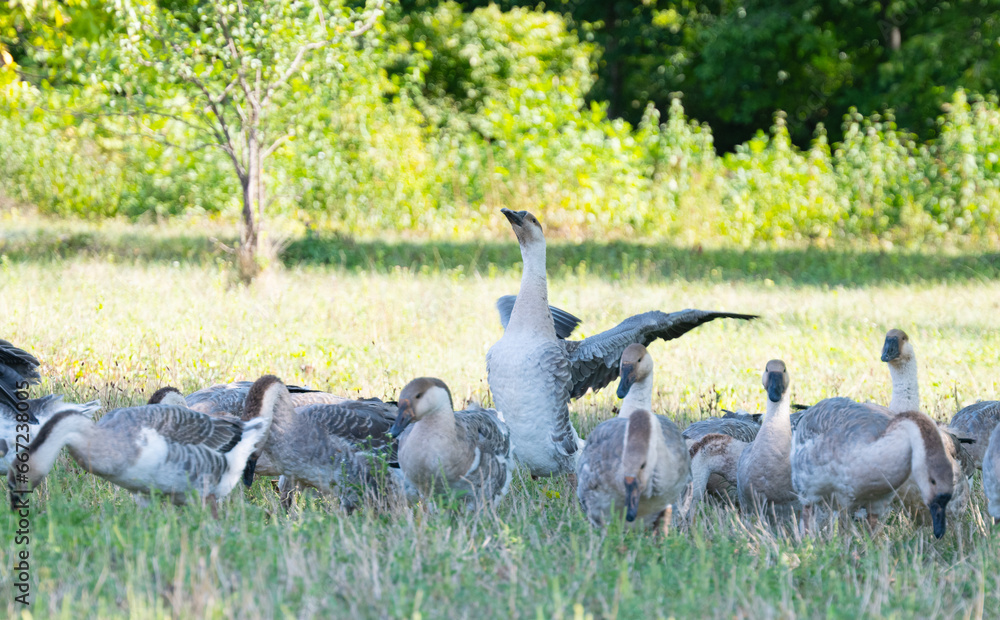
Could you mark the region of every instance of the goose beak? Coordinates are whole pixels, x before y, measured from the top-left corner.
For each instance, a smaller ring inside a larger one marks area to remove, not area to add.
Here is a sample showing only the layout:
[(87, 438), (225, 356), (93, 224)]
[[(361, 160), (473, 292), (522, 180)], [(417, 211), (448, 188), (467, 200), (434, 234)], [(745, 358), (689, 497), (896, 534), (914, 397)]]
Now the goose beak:
[(251, 454), (248, 458), (243, 472), (242, 479), (244, 484), (248, 489), (252, 486), (256, 464), (260, 454)]
[(785, 388), (782, 373), (776, 372), (770, 372), (768, 375), (768, 381), (767, 392), (769, 400), (776, 403), (781, 401)]
[(511, 210), (506, 208), (502, 208), (501, 212), (508, 220), (512, 226), (521, 227), (523, 223), (526, 212), (523, 211), (519, 212), (515, 212)]
[(408, 399), (403, 399), (398, 404), (398, 409), (396, 418), (394, 423), (388, 432), (392, 438), (398, 438), (413, 419), (412, 402)]
[(935, 538), (940, 538), (944, 536), (946, 529), (946, 516), (945, 509), (947, 504), (951, 498), (951, 494), (938, 494), (928, 505), (932, 517), (933, 531)]
[(624, 477), (625, 487), (626, 522), (632, 522), (636, 519), (637, 515), (640, 496), (639, 485), (635, 478), (631, 476)]
[(900, 354), (899, 341), (895, 336), (891, 338), (886, 338), (881, 357), (881, 362), (889, 362), (898, 358)]
[(621, 377), (617, 392), (617, 396), (621, 399), (625, 398), (634, 382), (635, 374), (635, 369), (634, 364), (622, 364), (621, 369)]

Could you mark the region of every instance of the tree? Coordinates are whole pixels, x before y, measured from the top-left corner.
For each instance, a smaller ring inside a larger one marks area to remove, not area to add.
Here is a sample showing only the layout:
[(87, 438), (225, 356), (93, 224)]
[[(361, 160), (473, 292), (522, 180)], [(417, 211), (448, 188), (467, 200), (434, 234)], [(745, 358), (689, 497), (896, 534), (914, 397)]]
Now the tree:
[(143, 133), (165, 142), (170, 127), (179, 123), (198, 136), (200, 141), (185, 148), (219, 148), (227, 155), (240, 186), (242, 208), (240, 241), (234, 251), (241, 280), (249, 283), (259, 271), (262, 257), (273, 257), (278, 248), (264, 236), (263, 221), (266, 207), (265, 162), (282, 144), (295, 138), (290, 121), (279, 112), (292, 93), (309, 89), (311, 63), (323, 49), (333, 53), (372, 30), (383, 13), (383, 0), (372, 0), (363, 10), (353, 10), (338, 2), (282, 0), (207, 0), (170, 0), (159, 3), (149, 0), (122, 0), (115, 5), (117, 19), (124, 29), (118, 39), (120, 69), (105, 76), (105, 84), (114, 95), (109, 103), (111, 111), (136, 118)]

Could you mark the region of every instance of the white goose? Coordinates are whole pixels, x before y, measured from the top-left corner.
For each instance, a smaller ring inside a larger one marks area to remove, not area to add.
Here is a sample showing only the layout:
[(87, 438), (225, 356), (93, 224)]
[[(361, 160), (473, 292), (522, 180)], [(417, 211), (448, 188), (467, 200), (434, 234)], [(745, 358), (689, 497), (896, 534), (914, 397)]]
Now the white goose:
[(691, 468), (687, 449), (679, 430), (671, 420), (637, 408), (625, 418), (619, 417), (603, 422), (595, 428), (582, 452), (577, 469), (577, 495), (584, 513), (595, 527), (604, 527), (617, 514), (624, 512), (626, 521), (634, 527), (656, 527), (660, 522), (666, 528), (674, 507), (679, 506), (682, 494), (691, 479)]
[(527, 466), (534, 477), (573, 472), (583, 444), (570, 420), (568, 404), (591, 389), (601, 389), (617, 377), (622, 353), (632, 342), (647, 345), (657, 339), (671, 340), (715, 318), (752, 319), (753, 315), (687, 310), (668, 314), (656, 311), (633, 316), (614, 328), (581, 341), (570, 341), (559, 338), (548, 303), (546, 271), (546, 243), (540, 223), (533, 214), (502, 209), (518, 239), (523, 260), (521, 285), (503, 335), (487, 354), (488, 381), (496, 404), (510, 428), (516, 458)]
[(29, 446), (26, 479), (19, 480), (13, 468), (7, 473), (12, 503), (19, 494), (33, 490), (51, 469), (62, 446), (67, 446), (73, 459), (86, 470), (134, 493), (145, 494), (156, 491), (170, 497), (174, 503), (183, 504), (191, 491), (200, 494), (211, 506), (216, 516), (215, 500), (224, 498), (239, 481), (248, 457), (265, 438), (271, 422), (270, 416), (244, 423), (236, 419), (217, 418), (172, 405), (146, 405), (110, 411), (97, 424), (87, 416), (71, 411), (60, 412), (44, 424)]
[[(512, 475), (511, 444), (508, 429), (495, 410), (469, 405), (466, 410), (455, 412), (450, 391), (441, 379), (423, 377), (412, 380), (399, 395), (399, 410), (390, 434), (400, 438), (399, 463), (405, 477), (418, 489), (421, 496), (430, 498), (436, 495), (454, 493), (471, 510), (497, 504), (507, 492)], [(408, 425), (411, 430), (402, 435)]]
[(954, 492), (954, 469), (936, 424), (922, 412), (907, 412), (891, 415), (884, 408), (860, 404), (845, 398), (832, 398), (821, 401), (805, 411), (792, 438), (792, 482), (803, 506), (802, 521), (808, 528), (817, 508), (825, 504), (852, 512), (865, 507), (871, 526), (883, 516), (898, 490), (912, 477), (931, 516), (935, 536), (939, 538), (945, 534), (947, 506)]
[(741, 507), (746, 511), (760, 511), (776, 517), (789, 517), (798, 507), (798, 497), (792, 485), (790, 456), (792, 443), (790, 384), (789, 374), (783, 360), (771, 360), (766, 364), (762, 379), (767, 395), (766, 412), (760, 429), (753, 442), (746, 447), (739, 459), (737, 466), (737, 492)]

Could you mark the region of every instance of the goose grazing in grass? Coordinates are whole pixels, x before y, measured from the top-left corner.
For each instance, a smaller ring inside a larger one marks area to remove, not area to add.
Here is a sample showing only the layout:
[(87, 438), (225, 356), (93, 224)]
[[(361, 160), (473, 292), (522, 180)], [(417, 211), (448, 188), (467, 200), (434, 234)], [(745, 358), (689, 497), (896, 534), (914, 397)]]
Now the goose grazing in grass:
[[(462, 411), (455, 412), (450, 389), (438, 378), (422, 377), (410, 381), (400, 393), (398, 414), (390, 433), (395, 437), (400, 437), (399, 464), (406, 479), (412, 483), (423, 497), (454, 493), (471, 510), (496, 505), (507, 492), (512, 475), (511, 442), (508, 429), (496, 411), (473, 405)], [(411, 430), (402, 435), (409, 425)]]
[[(245, 399), (244, 420), (253, 420), (260, 416), (273, 417), (268, 437), (262, 446), (262, 455), (268, 459), (274, 472), (285, 477), (289, 488), (299, 484), (315, 488), (325, 495), (336, 495), (345, 509), (352, 510), (360, 506), (365, 497), (388, 502), (402, 497), (404, 486), (397, 471), (390, 470), (383, 481), (379, 479), (380, 473), (376, 457), (390, 454), (392, 447), (383, 436), (389, 427), (387, 418), (373, 415), (363, 419), (357, 410), (350, 412), (353, 417), (345, 416), (339, 405), (312, 405), (295, 410), (292, 396), (280, 379), (272, 375), (267, 375), (254, 382)], [(247, 471), (247, 478), (254, 474), (252, 467)]]
[(688, 451), (679, 430), (671, 420), (637, 408), (627, 418), (619, 417), (603, 422), (591, 433), (580, 457), (577, 472), (577, 495), (584, 512), (594, 526), (603, 527), (618, 514), (624, 512), (626, 521), (634, 527), (656, 527), (660, 521), (665, 528), (692, 476)]
[(767, 394), (766, 410), (760, 430), (753, 442), (748, 445), (740, 457), (737, 466), (737, 492), (741, 507), (747, 511), (760, 511), (776, 517), (789, 517), (798, 506), (798, 497), (792, 485), (790, 456), (792, 439), (790, 394), (789, 389), (790, 378), (784, 361), (775, 359), (768, 362), (763, 373), (762, 382)]
[(760, 429), (759, 416), (742, 412), (727, 411), (723, 417), (713, 417), (697, 421), (689, 425), (682, 434), (689, 451), (693, 476), (691, 502), (686, 509), (689, 514), (703, 498), (706, 492), (724, 497), (730, 489), (735, 489), (737, 482), (737, 465), (740, 456), (748, 445), (753, 441)]
[(32, 399), (18, 399), (18, 392), (25, 396), (30, 385), (41, 380), (37, 369), (39, 362), (34, 356), (4, 340), (0, 340), (0, 439), (6, 448), (0, 451), (0, 475), (5, 475), (16, 454), (18, 443), (25, 447), (29, 442), (29, 438), (34, 437), (45, 422), (60, 412), (72, 412), (91, 417), (100, 407), (100, 400), (81, 404), (63, 403), (61, 395), (49, 395)]
[[(920, 411), (918, 370), (915, 351), (909, 336), (902, 330), (893, 328), (887, 332), (880, 359), (888, 365), (892, 382), (892, 394), (888, 410), (893, 415), (909, 411)], [(956, 434), (955, 429), (938, 428), (954, 470), (954, 490), (952, 498), (948, 505), (948, 514), (955, 518), (967, 508), (970, 500), (969, 479), (974, 471), (973, 458), (970, 450), (974, 445), (967, 439), (959, 439), (960, 433)], [(899, 499), (912, 515), (925, 520), (930, 517), (916, 481), (910, 479), (898, 492)], [(983, 439), (988, 440), (988, 435)]]
[(971, 440), (971, 443), (964, 443), (962, 447), (969, 456), (973, 467), (985, 470), (984, 460), (986, 451), (991, 442), (991, 438), (1000, 421), (1000, 401), (981, 401), (963, 408), (955, 414), (948, 425), (948, 429), (958, 437)]
[(648, 344), (658, 339), (670, 340), (716, 318), (752, 319), (753, 315), (687, 310), (668, 314), (656, 311), (633, 316), (612, 329), (580, 341), (560, 340), (548, 303), (546, 271), (546, 241), (540, 224), (533, 214), (502, 209), (518, 239), (523, 261), (521, 285), (503, 335), (487, 354), (488, 381), (497, 407), (509, 425), (517, 459), (526, 465), (534, 477), (573, 472), (583, 444), (570, 420), (568, 404), (591, 389), (599, 390), (618, 377), (621, 354), (632, 343)]
[(983, 483), (984, 491), (988, 501), (988, 512), (996, 524), (1000, 523), (1000, 424), (993, 429), (982, 461)]
[(802, 521), (807, 528), (815, 510), (826, 503), (852, 513), (863, 507), (872, 526), (882, 517), (899, 489), (912, 477), (930, 513), (935, 537), (943, 537), (946, 527), (946, 508), (954, 492), (954, 469), (936, 424), (924, 414), (916, 411), (892, 415), (886, 410), (870, 404), (860, 404), (845, 398), (831, 398), (819, 402), (804, 413), (792, 438), (792, 481), (803, 507)]
[(7, 472), (12, 504), (20, 493), (31, 491), (50, 471), (61, 448), (67, 446), (73, 459), (85, 470), (137, 494), (148, 494), (154, 491), (167, 495), (175, 504), (184, 504), (190, 492), (199, 493), (212, 507), (213, 515), (217, 517), (215, 501), (226, 497), (239, 480), (249, 456), (266, 437), (271, 421), (270, 415), (245, 423), (235, 419), (216, 418), (181, 407), (168, 405), (146, 405), (110, 411), (96, 423), (89, 417), (73, 411), (60, 412), (47, 421), (28, 447), (27, 480), (16, 481), (13, 469)]

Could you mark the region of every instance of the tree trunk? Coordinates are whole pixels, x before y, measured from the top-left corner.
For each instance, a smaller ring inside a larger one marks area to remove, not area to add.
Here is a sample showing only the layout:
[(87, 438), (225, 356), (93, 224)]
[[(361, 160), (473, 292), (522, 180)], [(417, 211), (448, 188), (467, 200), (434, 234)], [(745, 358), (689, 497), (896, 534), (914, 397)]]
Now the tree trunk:
[(242, 179), (243, 193), (242, 225), (240, 245), (237, 253), (239, 278), (247, 284), (256, 277), (261, 269), (258, 260), (263, 203), (262, 172), (262, 160), (259, 141), (252, 124), (247, 134), (247, 163), (246, 176)]

